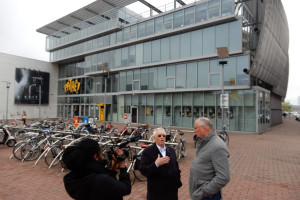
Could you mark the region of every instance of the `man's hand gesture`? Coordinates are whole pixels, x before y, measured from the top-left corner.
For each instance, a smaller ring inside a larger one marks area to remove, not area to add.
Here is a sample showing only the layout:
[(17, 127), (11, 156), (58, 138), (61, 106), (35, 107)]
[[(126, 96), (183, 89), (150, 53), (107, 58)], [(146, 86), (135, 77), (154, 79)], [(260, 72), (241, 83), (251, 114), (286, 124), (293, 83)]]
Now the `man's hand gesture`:
[(170, 159), (171, 158), (167, 156), (163, 157), (160, 157), (160, 154), (158, 154), (158, 156), (155, 162), (157, 166), (159, 166), (169, 163)]

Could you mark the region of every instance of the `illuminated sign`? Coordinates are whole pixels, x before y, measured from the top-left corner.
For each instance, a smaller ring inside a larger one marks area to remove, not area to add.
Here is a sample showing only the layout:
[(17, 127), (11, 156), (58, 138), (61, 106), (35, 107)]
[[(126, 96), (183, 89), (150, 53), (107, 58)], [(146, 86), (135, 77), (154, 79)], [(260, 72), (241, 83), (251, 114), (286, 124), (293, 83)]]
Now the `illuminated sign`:
[(69, 79), (65, 85), (64, 86), (65, 93), (76, 93), (74, 92), (78, 93), (80, 88), (80, 82), (77, 81), (79, 80), (75, 80)]

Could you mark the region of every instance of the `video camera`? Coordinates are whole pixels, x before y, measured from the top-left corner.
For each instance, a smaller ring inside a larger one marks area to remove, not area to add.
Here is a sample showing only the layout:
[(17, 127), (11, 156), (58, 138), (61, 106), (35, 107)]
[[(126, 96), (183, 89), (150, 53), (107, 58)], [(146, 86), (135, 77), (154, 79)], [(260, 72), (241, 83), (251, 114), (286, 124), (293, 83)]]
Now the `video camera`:
[[(125, 140), (121, 142), (110, 147), (111, 150), (107, 152), (107, 158), (110, 160), (114, 159), (113, 158), (112, 156), (113, 154), (118, 161), (122, 161), (126, 159), (129, 155), (129, 147), (127, 146), (129, 143), (138, 141), (141, 137), (139, 136), (135, 137), (127, 138)], [(123, 152), (123, 154), (118, 156), (114, 150), (116, 148), (118, 148), (122, 150)]]

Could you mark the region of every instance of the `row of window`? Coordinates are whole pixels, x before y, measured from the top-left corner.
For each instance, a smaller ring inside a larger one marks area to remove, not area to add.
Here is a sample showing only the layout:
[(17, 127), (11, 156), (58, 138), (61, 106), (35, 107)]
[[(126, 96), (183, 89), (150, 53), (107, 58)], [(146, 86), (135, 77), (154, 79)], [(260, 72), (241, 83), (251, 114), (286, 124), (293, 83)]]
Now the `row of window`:
[[(108, 87), (106, 88), (107, 92), (131, 91), (148, 90), (180, 89), (187, 88), (205, 88), (220, 87), (221, 71), (221, 67), (219, 64), (220, 59), (213, 59), (204, 61), (173, 65), (164, 66), (131, 70), (122, 71), (118, 74), (111, 75), (108, 79)], [(226, 86), (249, 85), (249, 76), (243, 72), (243, 68), (249, 68), (249, 55), (244, 56), (231, 57), (225, 59), (228, 63), (224, 68), (224, 85)], [(79, 94), (101, 93), (105, 92), (104, 81), (105, 83), (105, 78), (101, 76), (78, 79), (76, 80), (81, 83)], [(64, 88), (65, 80), (59, 82), (58, 95), (64, 95), (65, 93)]]
[(121, 31), (90, 40), (86, 42), (81, 43), (62, 49), (55, 51), (50, 53), (50, 61), (55, 61), (70, 57), (87, 52), (92, 51), (122, 43), (130, 40), (144, 37), (170, 30), (183, 27), (184, 26), (205, 21), (220, 16), (220, 12), (224, 16), (232, 13), (233, 9), (233, 0), (222, 0), (222, 2), (219, 0), (212, 0), (201, 4), (177, 11), (173, 13), (143, 22), (136, 25), (126, 27)]
[[(86, 56), (84, 66), (82, 66), (82, 63), (75, 65), (80, 65), (80, 67), (84, 67), (85, 73), (99, 71), (98, 65), (104, 65), (111, 69), (115, 68), (131, 66), (136, 66), (158, 62), (167, 62), (171, 60), (176, 60), (192, 58), (192, 57), (207, 56), (212, 55), (216, 53), (216, 48), (222, 46), (228, 46), (229, 52), (241, 51), (241, 32), (240, 30), (241, 26), (240, 21), (233, 22), (203, 29), (189, 32), (148, 42), (146, 42), (101, 53)], [(75, 71), (69, 65), (63, 66), (59, 74), (60, 78), (76, 76), (74, 75), (82, 72)]]
[(216, 47), (228, 46), (229, 52), (237, 51), (241, 51), (241, 25), (240, 21), (233, 22), (189, 32), (164, 38), (138, 44), (92, 55), (86, 57), (85, 70), (86, 73), (100, 70), (97, 66), (104, 65), (111, 69), (115, 68), (131, 66), (138, 66), (140, 65), (158, 62), (166, 62), (171, 60), (188, 59), (186, 58), (212, 55), (216, 53)]
[(54, 33), (53, 35), (47, 36), (46, 41), (46, 49), (49, 50), (78, 40), (83, 39), (89, 36), (91, 36), (117, 26), (117, 20), (118, 10), (112, 10), (100, 15), (96, 16), (85, 21), (80, 22), (59, 32)]
[[(221, 126), (220, 91), (216, 91), (214, 92), (198, 92), (176, 93), (121, 95), (111, 97), (110, 101), (107, 101), (107, 120), (115, 122), (123, 122), (124, 113), (131, 113), (133, 105), (137, 109), (136, 116), (138, 123), (147, 123), (154, 125), (189, 127), (189, 128), (193, 127), (194, 121), (200, 117), (208, 117), (213, 123), (215, 128), (220, 130)], [(229, 130), (234, 131), (256, 132), (256, 92), (255, 90), (234, 90), (232, 91), (227, 91), (229, 95), (229, 109), (225, 111), (226, 117), (225, 124), (229, 123)], [(59, 107), (58, 112), (58, 117), (72, 118), (76, 115), (85, 116), (90, 116), (98, 118), (99, 114), (99, 109), (96, 105), (103, 102), (103, 100), (93, 96), (89, 97), (80, 97), (58, 98), (58, 103)], [(88, 102), (84, 101), (89, 98)]]

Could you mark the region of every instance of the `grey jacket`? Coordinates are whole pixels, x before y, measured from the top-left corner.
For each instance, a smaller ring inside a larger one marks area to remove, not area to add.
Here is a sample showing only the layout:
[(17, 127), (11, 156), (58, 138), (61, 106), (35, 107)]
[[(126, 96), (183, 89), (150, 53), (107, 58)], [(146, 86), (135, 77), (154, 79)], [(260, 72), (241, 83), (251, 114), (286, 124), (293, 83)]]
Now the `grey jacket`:
[(228, 159), (229, 155), (228, 150), (226, 145), (213, 130), (212, 132), (202, 139), (198, 139), (196, 149), (196, 156), (192, 162), (190, 173), (189, 185), (190, 193), (192, 200), (201, 200), (204, 194), (211, 195), (218, 193), (221, 189), (223, 187), (229, 182), (230, 178), (229, 162)]

